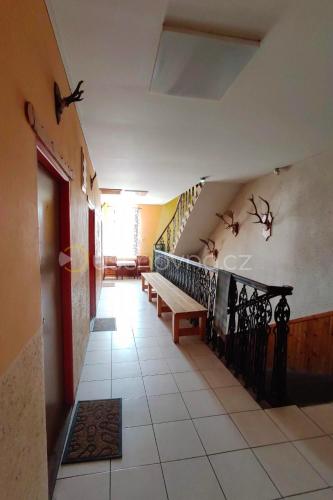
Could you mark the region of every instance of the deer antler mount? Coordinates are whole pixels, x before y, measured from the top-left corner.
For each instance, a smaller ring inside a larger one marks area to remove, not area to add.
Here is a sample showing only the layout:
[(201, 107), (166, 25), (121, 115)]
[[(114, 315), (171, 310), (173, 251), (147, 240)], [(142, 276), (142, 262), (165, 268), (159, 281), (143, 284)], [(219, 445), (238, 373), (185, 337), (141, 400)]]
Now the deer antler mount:
[(216, 213), (216, 216), (220, 218), (223, 222), (225, 226), (226, 229), (232, 229), (232, 233), (235, 237), (238, 235), (239, 231), (239, 222), (235, 222), (234, 219), (234, 214), (232, 210), (227, 210), (222, 214)]
[(204, 239), (200, 239), (200, 240), (207, 248), (209, 252), (210, 253), (208, 254), (213, 256), (216, 261), (218, 256), (218, 251), (215, 246), (215, 242), (214, 241), (210, 239), (206, 240)]
[(249, 212), (247, 213), (254, 216), (257, 217), (257, 221), (253, 221), (253, 223), (262, 224), (264, 225), (263, 231), (263, 235), (266, 241), (269, 239), (272, 233), (272, 226), (274, 218), (272, 213), (270, 209), (270, 203), (259, 195), (259, 199), (264, 203), (266, 207), (266, 211), (263, 213), (259, 213), (254, 199), (254, 195), (253, 194), (249, 200), (254, 208), (254, 212)]
[(94, 182), (97, 176), (97, 175), (96, 171), (93, 177), (90, 176), (90, 185), (92, 191), (94, 183)]
[(55, 81), (54, 86), (55, 112), (58, 125), (61, 119), (61, 116), (63, 112), (64, 108), (75, 102), (82, 101), (83, 99), (82, 95), (84, 92), (84, 90), (80, 90), (80, 88), (83, 83), (82, 79), (77, 85), (74, 91), (70, 95), (66, 97), (62, 97), (61, 94), (60, 89), (57, 83)]

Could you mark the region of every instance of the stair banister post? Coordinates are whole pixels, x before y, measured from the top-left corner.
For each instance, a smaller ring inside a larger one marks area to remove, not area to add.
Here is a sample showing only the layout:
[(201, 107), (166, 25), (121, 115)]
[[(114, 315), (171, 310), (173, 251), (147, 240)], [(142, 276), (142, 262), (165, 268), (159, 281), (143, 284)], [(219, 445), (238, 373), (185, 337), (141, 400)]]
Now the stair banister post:
[(275, 309), (274, 313), (275, 325), (273, 329), (274, 339), (274, 355), (272, 375), (271, 386), (271, 396), (277, 403), (281, 404), (285, 403), (287, 395), (287, 349), (289, 328), (290, 308), (285, 296), (282, 295)]

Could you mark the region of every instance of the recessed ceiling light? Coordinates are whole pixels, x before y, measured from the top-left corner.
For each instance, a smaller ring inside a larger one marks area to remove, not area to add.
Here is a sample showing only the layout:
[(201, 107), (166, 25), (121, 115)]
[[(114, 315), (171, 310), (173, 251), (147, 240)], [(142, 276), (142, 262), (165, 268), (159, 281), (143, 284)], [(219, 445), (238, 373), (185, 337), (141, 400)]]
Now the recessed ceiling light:
[(178, 96), (211, 99), (219, 100), (234, 81), (241, 71), (253, 56), (258, 48), (259, 42), (230, 37), (217, 36), (199, 32), (183, 31), (164, 27), (162, 33), (150, 89), (155, 92)]

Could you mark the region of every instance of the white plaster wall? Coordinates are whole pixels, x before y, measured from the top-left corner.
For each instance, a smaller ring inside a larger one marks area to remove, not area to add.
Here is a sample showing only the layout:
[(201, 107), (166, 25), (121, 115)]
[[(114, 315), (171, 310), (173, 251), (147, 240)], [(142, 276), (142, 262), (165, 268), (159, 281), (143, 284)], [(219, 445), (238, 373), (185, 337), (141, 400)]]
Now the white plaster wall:
[(174, 253), (179, 256), (190, 255), (195, 255), (199, 252), (201, 245), (199, 238), (206, 239), (214, 228), (217, 220), (216, 212), (221, 212), (226, 209), (240, 188), (240, 183), (222, 182), (207, 182), (203, 187), (188, 219), (175, 249)]
[[(236, 196), (230, 206), (240, 224), (239, 236), (235, 237), (220, 222), (211, 235), (219, 251), (219, 257), (215, 264), (203, 249), (201, 255), (206, 263), (221, 268), (235, 267), (233, 271), (265, 283), (275, 285), (290, 285), (294, 287), (294, 294), (290, 301), (293, 318), (326, 311), (333, 309), (333, 150), (301, 162), (277, 176), (272, 173), (245, 184)], [(266, 242), (262, 235), (262, 226), (252, 223), (253, 217), (247, 214), (252, 208), (248, 200), (252, 193), (256, 196), (260, 195), (270, 201), (274, 219), (272, 237)], [(245, 254), (252, 256), (247, 266), (249, 270), (239, 268), (244, 261), (241, 256)], [(228, 258), (229, 254), (236, 256)]]

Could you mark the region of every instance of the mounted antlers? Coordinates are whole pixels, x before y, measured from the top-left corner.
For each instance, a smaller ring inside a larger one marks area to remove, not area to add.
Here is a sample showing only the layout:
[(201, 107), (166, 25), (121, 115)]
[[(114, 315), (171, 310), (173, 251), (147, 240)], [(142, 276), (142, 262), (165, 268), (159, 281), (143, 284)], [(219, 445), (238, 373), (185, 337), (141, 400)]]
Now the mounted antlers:
[(210, 239), (206, 240), (204, 239), (200, 239), (201, 242), (208, 248), (209, 254), (213, 256), (216, 261), (218, 256), (218, 251), (215, 246), (215, 242), (214, 241)]
[[(237, 237), (239, 230), (239, 224), (238, 222), (234, 222), (234, 214), (232, 210), (227, 210), (222, 214), (216, 213), (216, 216), (220, 218), (223, 222), (225, 225), (226, 229), (232, 229), (232, 234)], [(225, 217), (229, 217), (230, 221), (226, 220)]]
[(82, 79), (77, 85), (74, 91), (70, 95), (66, 97), (62, 97), (58, 84), (55, 81), (54, 86), (55, 109), (56, 115), (57, 123), (60, 123), (62, 113), (65, 107), (67, 107), (71, 104), (75, 102), (82, 101), (83, 99), (82, 95), (84, 92), (84, 90), (80, 90), (80, 88), (83, 83)]
[(252, 194), (251, 198), (249, 200), (252, 204), (254, 208), (255, 212), (249, 212), (247, 213), (254, 216), (258, 219), (257, 221), (253, 221), (253, 223), (263, 224), (265, 227), (263, 230), (263, 235), (267, 241), (270, 237), (272, 233), (272, 226), (274, 217), (273, 216), (272, 212), (270, 210), (270, 206), (269, 202), (260, 196), (259, 195), (259, 199), (266, 205), (266, 212), (261, 214), (258, 213), (258, 210), (254, 199), (254, 195)]
[(96, 171), (93, 177), (90, 176), (90, 184), (91, 190), (93, 189), (93, 185), (97, 175)]

